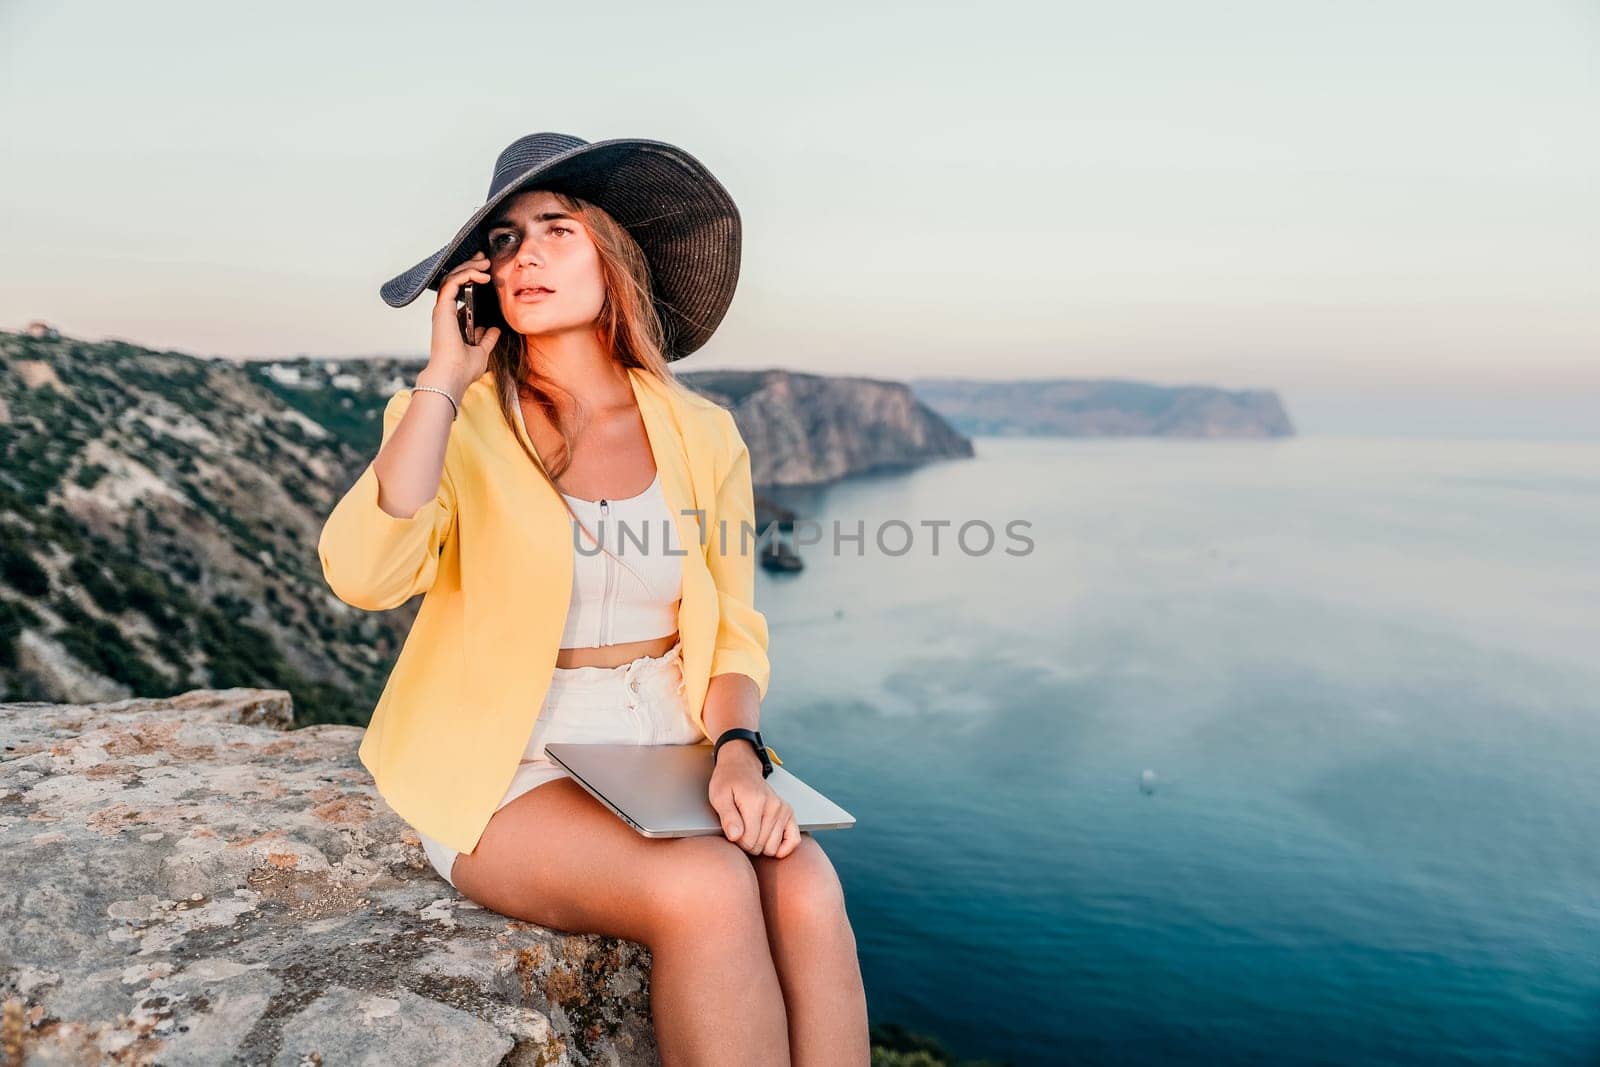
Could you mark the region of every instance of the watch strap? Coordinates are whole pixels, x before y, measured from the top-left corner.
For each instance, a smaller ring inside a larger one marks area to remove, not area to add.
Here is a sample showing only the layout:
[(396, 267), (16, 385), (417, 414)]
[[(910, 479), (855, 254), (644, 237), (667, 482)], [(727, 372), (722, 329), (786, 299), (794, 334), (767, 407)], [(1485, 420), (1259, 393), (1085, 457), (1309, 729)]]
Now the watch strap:
[(770, 753), (757, 730), (735, 727), (724, 731), (716, 740), (713, 750), (713, 765), (715, 765), (717, 755), (722, 745), (733, 740), (748, 740), (755, 749), (761, 761), (763, 779), (772, 773), (775, 756)]

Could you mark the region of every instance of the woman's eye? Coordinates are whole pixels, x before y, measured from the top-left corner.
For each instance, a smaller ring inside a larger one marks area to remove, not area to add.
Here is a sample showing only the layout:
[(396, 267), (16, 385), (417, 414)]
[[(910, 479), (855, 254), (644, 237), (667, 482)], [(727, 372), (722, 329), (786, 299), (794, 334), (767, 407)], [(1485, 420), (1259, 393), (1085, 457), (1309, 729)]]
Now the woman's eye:
[[(517, 241), (517, 234), (506, 232), (491, 236), (486, 243), (491, 251), (501, 251)], [(573, 228), (559, 225), (551, 226), (548, 232), (570, 235), (576, 232)]]

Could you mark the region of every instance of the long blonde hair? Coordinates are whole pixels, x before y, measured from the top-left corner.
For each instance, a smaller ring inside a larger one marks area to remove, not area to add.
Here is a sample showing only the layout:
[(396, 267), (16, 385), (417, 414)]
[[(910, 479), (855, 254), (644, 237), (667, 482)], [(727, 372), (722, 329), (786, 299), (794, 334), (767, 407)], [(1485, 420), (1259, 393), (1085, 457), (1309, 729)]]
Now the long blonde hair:
[[(606, 294), (594, 324), (596, 338), (624, 368), (637, 368), (655, 377), (672, 391), (699, 396), (675, 377), (665, 356), (664, 328), (654, 302), (648, 260), (630, 233), (602, 208), (582, 199), (547, 189), (558, 202), (588, 229), (597, 250)], [(489, 358), (501, 413), (519, 444), (563, 504), (575, 525), (583, 526), (556, 481), (572, 463), (573, 438), (554, 399), (557, 393), (573, 401), (572, 394), (541, 373), (529, 355), (526, 338), (508, 326), (496, 299), (483, 299), (476, 304), (476, 326), (498, 326), (501, 330)], [(521, 415), (517, 408), (525, 397), (542, 410), (561, 436), (560, 452), (549, 462), (538, 456), (515, 430)], [(616, 558), (601, 542), (602, 550)]]

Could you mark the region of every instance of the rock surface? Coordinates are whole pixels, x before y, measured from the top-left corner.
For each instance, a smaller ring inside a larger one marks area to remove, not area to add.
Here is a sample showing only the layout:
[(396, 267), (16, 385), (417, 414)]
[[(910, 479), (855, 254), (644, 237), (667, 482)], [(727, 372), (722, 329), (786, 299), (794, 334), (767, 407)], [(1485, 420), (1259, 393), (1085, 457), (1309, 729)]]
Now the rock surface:
[(356, 756), (361, 728), (324, 724), (295, 730), (287, 692), (240, 688), (98, 704), (0, 703), (0, 1003), (0, 1063), (75, 1064), (621, 1064), (657, 1062), (648, 997), (649, 950), (629, 941), (549, 930), (479, 908), (439, 878), (427, 862), (415, 833), (378, 797)]

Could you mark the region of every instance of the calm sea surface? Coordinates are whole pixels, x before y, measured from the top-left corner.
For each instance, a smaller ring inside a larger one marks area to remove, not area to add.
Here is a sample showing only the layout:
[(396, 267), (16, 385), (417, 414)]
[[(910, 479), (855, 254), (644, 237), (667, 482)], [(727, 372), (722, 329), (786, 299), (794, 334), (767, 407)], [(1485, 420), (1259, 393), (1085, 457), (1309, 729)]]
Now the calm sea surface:
[[(860, 946), (872, 1017), (932, 1033), (956, 1053), (1032, 1063), (1600, 1063), (1600, 443), (1310, 436), (1280, 441), (976, 438), (978, 457), (781, 497), (824, 525), (800, 576), (758, 574), (758, 603), (770, 620), (774, 673), (762, 727), (788, 767), (836, 798), (860, 820), (854, 829), (817, 834), (841, 873)], [(847, 535), (864, 523), (866, 546), (831, 550), (834, 519)], [(991, 550), (975, 526), (962, 553), (954, 530), (972, 519), (995, 529)], [(1030, 546), (1005, 533), (1009, 521), (1025, 519)], [(943, 520), (937, 554), (924, 522)]]

